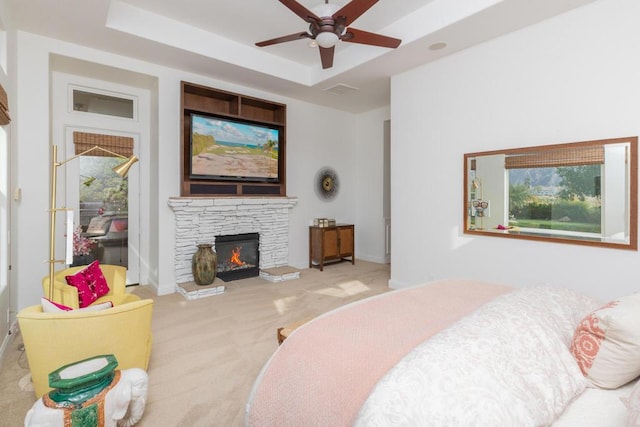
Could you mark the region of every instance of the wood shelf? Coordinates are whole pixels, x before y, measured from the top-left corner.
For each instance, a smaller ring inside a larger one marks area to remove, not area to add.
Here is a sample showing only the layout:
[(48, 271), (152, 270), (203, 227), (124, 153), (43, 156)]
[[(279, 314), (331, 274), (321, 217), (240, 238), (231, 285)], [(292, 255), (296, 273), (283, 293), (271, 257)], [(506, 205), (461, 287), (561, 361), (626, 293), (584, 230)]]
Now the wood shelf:
[[(267, 196), (286, 196), (286, 106), (287, 105), (182, 81), (181, 87), (181, 196)], [(282, 136), (279, 146), (279, 156), (280, 182), (276, 183), (239, 180), (221, 180), (195, 179), (190, 176), (190, 113), (197, 113), (210, 114), (257, 125), (277, 126)]]

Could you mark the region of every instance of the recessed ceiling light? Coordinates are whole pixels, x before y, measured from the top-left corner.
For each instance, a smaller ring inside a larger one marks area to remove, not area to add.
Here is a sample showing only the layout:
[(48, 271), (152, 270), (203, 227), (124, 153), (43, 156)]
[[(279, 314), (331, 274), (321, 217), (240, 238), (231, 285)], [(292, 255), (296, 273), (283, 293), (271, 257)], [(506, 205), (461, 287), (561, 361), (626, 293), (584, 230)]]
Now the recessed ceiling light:
[(316, 40), (314, 39), (313, 39), (309, 41), (308, 46), (309, 48), (313, 48), (318, 47), (318, 44)]
[(447, 43), (443, 42), (437, 42), (435, 43), (430, 45), (429, 48), (429, 49), (434, 51), (443, 49), (444, 48), (447, 46)]

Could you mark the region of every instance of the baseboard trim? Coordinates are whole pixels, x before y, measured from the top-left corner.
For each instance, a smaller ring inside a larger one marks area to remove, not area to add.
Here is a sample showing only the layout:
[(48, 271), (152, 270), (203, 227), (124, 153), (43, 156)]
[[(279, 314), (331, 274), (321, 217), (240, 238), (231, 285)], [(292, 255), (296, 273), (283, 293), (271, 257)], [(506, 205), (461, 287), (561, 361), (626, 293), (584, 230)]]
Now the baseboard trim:
[(389, 279), (388, 284), (389, 288), (394, 289), (400, 289), (408, 287), (409, 286), (405, 283), (394, 279)]
[(14, 320), (9, 328), (8, 332), (3, 339), (2, 343), (0, 346), (0, 368), (1, 368), (5, 359), (6, 351), (9, 347), (9, 346), (13, 341), (17, 333), (17, 322), (18, 321)]
[(384, 257), (383, 258), (372, 256), (371, 256), (364, 254), (360, 254), (356, 253), (355, 256), (356, 261), (361, 260), (379, 264), (387, 264), (389, 263), (384, 261), (386, 261)]

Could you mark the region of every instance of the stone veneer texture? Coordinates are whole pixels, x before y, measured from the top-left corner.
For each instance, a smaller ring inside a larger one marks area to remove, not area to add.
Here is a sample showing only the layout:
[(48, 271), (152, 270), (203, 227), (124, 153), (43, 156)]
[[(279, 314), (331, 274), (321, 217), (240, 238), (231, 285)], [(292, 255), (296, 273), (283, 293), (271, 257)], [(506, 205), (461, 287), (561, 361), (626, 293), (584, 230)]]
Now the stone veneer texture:
[(168, 204), (173, 210), (176, 218), (175, 237), (175, 264), (176, 284), (193, 281), (191, 265), (193, 255), (197, 249), (197, 244), (204, 243), (215, 244), (215, 236), (259, 232), (260, 269), (264, 269), (288, 265), (289, 211), (297, 202), (297, 198), (289, 197), (248, 197), (198, 198), (176, 197), (169, 199)]

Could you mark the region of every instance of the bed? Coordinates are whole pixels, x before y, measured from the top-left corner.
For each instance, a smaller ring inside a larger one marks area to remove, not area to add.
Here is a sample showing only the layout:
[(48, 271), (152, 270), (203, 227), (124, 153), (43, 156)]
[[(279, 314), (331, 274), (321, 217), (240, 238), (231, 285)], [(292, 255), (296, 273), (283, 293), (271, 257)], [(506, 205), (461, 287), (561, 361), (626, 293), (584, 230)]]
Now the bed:
[[(540, 287), (518, 289), (470, 280), (444, 280), (371, 297), (329, 312), (295, 330), (274, 353), (257, 378), (247, 404), (245, 422), (246, 426), (383, 426), (552, 425), (562, 427), (580, 425), (619, 426), (631, 420), (640, 397), (634, 383), (640, 371), (631, 370), (627, 359), (612, 365), (609, 354), (619, 354), (619, 348), (610, 349), (610, 336), (600, 338), (602, 357), (592, 356), (593, 342), (584, 340), (596, 325), (605, 326), (606, 316), (597, 317), (598, 310), (606, 309), (609, 316), (619, 312), (638, 313), (638, 299), (607, 305), (568, 289)], [(639, 348), (627, 348), (628, 357), (637, 359)], [(637, 322), (626, 329), (640, 331)], [(613, 377), (622, 384), (606, 382)]]

